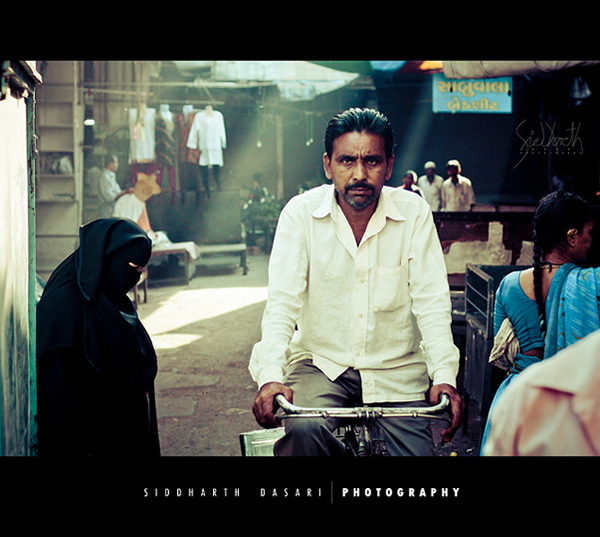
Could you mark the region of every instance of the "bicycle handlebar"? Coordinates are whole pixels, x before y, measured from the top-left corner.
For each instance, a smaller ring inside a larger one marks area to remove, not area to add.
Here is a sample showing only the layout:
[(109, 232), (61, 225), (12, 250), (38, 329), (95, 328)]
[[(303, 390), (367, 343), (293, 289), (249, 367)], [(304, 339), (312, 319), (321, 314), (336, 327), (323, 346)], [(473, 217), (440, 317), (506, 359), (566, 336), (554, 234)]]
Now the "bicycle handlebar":
[(306, 408), (297, 406), (291, 403), (281, 394), (275, 395), (275, 401), (283, 411), (282, 418), (316, 417), (328, 418), (330, 417), (353, 418), (415, 417), (441, 418), (440, 414), (446, 410), (450, 403), (450, 398), (446, 393), (442, 393), (438, 405), (427, 407), (371, 407), (365, 406), (361, 407), (317, 408)]

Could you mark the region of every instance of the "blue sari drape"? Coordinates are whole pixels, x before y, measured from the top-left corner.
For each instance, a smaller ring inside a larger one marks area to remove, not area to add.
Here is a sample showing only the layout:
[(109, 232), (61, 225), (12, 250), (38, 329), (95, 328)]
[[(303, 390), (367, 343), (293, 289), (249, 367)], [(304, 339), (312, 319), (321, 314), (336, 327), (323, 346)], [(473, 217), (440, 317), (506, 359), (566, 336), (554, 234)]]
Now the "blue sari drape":
[(565, 264), (559, 269), (554, 277), (546, 302), (546, 311), (547, 331), (545, 345), (544, 359), (549, 358), (561, 350), (585, 337), (600, 327), (600, 313), (599, 309), (600, 291), (600, 268), (582, 268), (572, 264)]
[[(600, 328), (600, 268), (582, 268), (572, 263), (568, 263), (559, 268), (552, 281), (548, 296), (546, 300), (546, 329), (544, 353), (544, 359), (552, 357), (559, 351), (576, 342)], [(519, 353), (515, 359), (515, 364), (497, 390), (488, 412), (488, 418), (482, 438), (481, 447), (482, 449), (489, 432), (489, 416), (498, 398), (520, 371), (532, 364), (541, 361), (537, 358)]]

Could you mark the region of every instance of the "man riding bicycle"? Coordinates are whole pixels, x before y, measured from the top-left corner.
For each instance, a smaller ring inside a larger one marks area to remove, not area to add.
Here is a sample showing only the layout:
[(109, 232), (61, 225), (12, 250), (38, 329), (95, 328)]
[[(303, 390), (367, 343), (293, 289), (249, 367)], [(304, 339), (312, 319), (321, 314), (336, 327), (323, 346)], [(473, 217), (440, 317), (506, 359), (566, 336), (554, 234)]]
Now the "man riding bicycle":
[[(348, 406), (355, 404), (418, 406), (437, 404), (442, 391), (450, 396), (451, 425), (442, 433), (443, 440), (450, 440), (461, 423), (463, 403), (456, 389), (459, 355), (451, 333), (451, 302), (444, 258), (431, 212), (425, 200), (402, 190), (383, 186), (392, 175), (394, 139), (390, 123), (380, 112), (366, 109), (350, 109), (332, 118), (325, 135), (324, 171), (331, 184), (318, 187), (292, 199), (281, 213), (272, 250), (269, 273), (269, 296), (263, 319), (261, 341), (254, 346), (249, 369), (260, 388), (252, 408), (259, 425), (273, 428), (280, 423), (274, 415), (273, 397), (278, 393), (302, 407)], [(286, 420), (286, 434), (275, 446), (275, 455), (343, 455), (344, 447), (333, 434), (337, 420)], [(433, 455), (433, 439), (429, 420), (394, 418), (382, 422), (390, 455)]]

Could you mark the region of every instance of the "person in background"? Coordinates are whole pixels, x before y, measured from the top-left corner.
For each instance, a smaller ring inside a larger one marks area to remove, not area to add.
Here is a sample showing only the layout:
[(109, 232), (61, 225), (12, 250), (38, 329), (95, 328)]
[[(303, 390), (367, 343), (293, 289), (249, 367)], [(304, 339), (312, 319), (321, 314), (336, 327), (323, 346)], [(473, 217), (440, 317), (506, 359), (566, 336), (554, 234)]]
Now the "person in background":
[[(509, 322), (517, 341), (518, 348), (507, 371), (507, 375), (496, 392), (488, 413), (489, 417), (496, 403), (504, 391), (522, 371), (535, 364), (547, 359), (568, 346), (600, 328), (600, 312), (597, 298), (600, 294), (600, 269), (581, 267), (592, 242), (593, 217), (589, 204), (576, 195), (561, 190), (545, 196), (539, 203), (533, 221), (534, 267), (508, 274), (501, 282), (496, 293), (494, 316), (494, 333), (498, 334), (504, 323)], [(481, 442), (485, 446), (490, 427), (488, 419)]]
[(448, 177), (443, 183), (442, 188), (442, 211), (470, 211), (476, 202), (473, 188), (471, 180), (461, 175), (461, 166), (458, 160), (450, 160), (446, 166)]
[(408, 170), (405, 174), (403, 178), (403, 189), (408, 191), (413, 192), (424, 198), (424, 194), (422, 190), (416, 185), (417, 175), (414, 171)]
[(107, 163), (99, 176), (98, 191), (101, 202), (98, 211), (99, 218), (107, 218), (112, 216), (116, 201), (123, 195), (133, 193), (133, 187), (123, 190), (119, 185), (116, 178), (116, 173), (120, 164), (116, 155), (109, 155)]
[(425, 174), (418, 178), (417, 182), (417, 186), (423, 191), (425, 200), (428, 202), (433, 212), (439, 211), (441, 208), (441, 191), (444, 180), (441, 176), (437, 175), (436, 165), (432, 160), (425, 163), (424, 168)]
[(521, 374), (505, 391), (496, 404), (490, 418), (490, 432), (481, 454), (485, 456), (600, 456), (600, 329), (557, 353), (553, 358), (534, 364)]
[(135, 223), (126, 219), (111, 218), (97, 220), (80, 227), (80, 246), (58, 266), (49, 279), (37, 307), (38, 453), (39, 457), (117, 457), (121, 459), (160, 456), (154, 391), (154, 382), (157, 372), (157, 358), (151, 341), (126, 293), (139, 281), (140, 273), (150, 258), (152, 245), (146, 233)]
[[(443, 391), (451, 397), (451, 424), (442, 433), (443, 440), (450, 440), (461, 423), (463, 403), (455, 388), (460, 356), (452, 338), (450, 293), (442, 250), (430, 208), (422, 198), (404, 190), (385, 186), (392, 174), (394, 158), (394, 135), (388, 119), (378, 111), (367, 109), (349, 109), (331, 119), (326, 129), (323, 162), (326, 177), (333, 182), (292, 197), (280, 215), (270, 260), (269, 273), (269, 296), (262, 322), (262, 340), (253, 347), (249, 369), (259, 388), (252, 408), (257, 421), (262, 427), (277, 427), (280, 423), (274, 413), (274, 396), (279, 393), (300, 406), (314, 407), (364, 404), (421, 406), (438, 403)], [(344, 454), (344, 445), (332, 434), (338, 420), (286, 419), (286, 435), (275, 444), (275, 455), (330, 456)], [(403, 420), (399, 418), (382, 422), (389, 455), (434, 455), (433, 436), (428, 419)]]

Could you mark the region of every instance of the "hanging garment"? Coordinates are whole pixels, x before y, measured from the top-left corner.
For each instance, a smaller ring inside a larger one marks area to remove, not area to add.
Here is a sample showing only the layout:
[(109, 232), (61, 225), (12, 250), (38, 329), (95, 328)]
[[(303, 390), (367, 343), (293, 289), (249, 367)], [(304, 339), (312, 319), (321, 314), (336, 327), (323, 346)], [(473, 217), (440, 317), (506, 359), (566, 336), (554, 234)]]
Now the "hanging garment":
[(174, 167), (177, 151), (177, 146), (174, 135), (175, 127), (175, 122), (164, 119), (160, 114), (156, 118), (155, 144), (156, 142), (156, 158), (158, 166), (167, 167)]
[(187, 114), (180, 114), (176, 115), (176, 121), (178, 129), (179, 142), (178, 151), (178, 158), (180, 163), (191, 163), (198, 164), (200, 156), (200, 150), (196, 148), (194, 149), (190, 148), (187, 144), (192, 126), (196, 114), (194, 111)]
[(226, 147), (226, 135), (224, 118), (221, 112), (214, 110), (210, 114), (204, 111), (197, 113), (192, 124), (187, 144), (188, 148), (200, 150), (199, 166), (205, 166), (211, 165), (216, 166), (223, 166), (223, 151)]
[(156, 114), (156, 110), (151, 108), (145, 109), (141, 108), (134, 108), (129, 110), (129, 127), (130, 141), (129, 162), (153, 162), (156, 158), (155, 136)]

